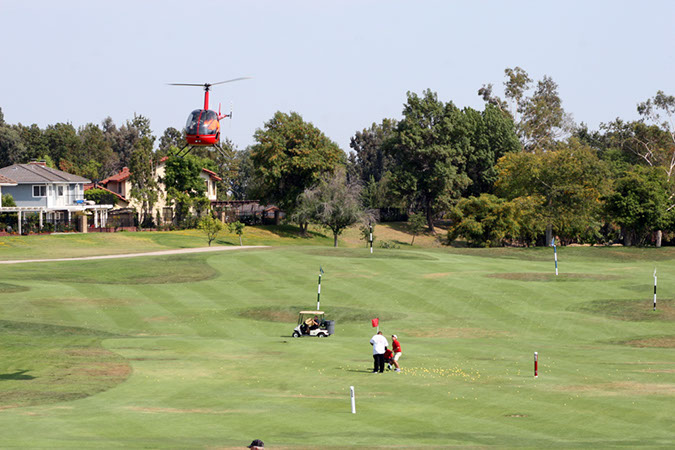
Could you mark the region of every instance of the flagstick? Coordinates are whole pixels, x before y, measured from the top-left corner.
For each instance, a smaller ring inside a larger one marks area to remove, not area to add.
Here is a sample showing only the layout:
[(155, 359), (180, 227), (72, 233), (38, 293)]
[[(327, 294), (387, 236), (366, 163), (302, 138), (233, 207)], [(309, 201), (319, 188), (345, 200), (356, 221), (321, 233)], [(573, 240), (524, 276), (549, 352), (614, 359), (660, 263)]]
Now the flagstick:
[(321, 284), (321, 280), (323, 271), (322, 271), (320, 267), (320, 271), (318, 280), (318, 284), (317, 303), (317, 311), (321, 310), (320, 309), (320, 302)]
[(372, 255), (373, 251), (373, 238), (372, 229), (372, 225), (369, 225), (370, 229), (370, 234), (369, 238), (370, 246), (370, 252)]
[(554, 250), (555, 269), (555, 273), (557, 277), (558, 275), (558, 265), (557, 254), (557, 250), (554, 238), (552, 241), (552, 243)]
[(655, 267), (654, 274), (654, 287), (653, 306), (653, 311), (657, 310), (656, 309), (657, 288), (657, 280), (656, 269)]

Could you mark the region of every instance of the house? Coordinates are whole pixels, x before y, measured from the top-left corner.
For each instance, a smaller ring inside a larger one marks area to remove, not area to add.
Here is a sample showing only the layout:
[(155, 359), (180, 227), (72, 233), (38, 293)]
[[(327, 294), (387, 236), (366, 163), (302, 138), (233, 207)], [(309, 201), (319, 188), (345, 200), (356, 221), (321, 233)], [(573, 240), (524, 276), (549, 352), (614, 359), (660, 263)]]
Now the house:
[[(85, 178), (48, 167), (44, 162), (32, 162), (28, 164), (16, 164), (0, 169), (0, 175), (16, 182), (15, 185), (5, 186), (3, 192), (12, 195), (17, 207), (1, 207), (2, 212), (18, 212), (18, 227), (21, 234), (23, 221), (26, 213), (36, 213), (39, 217), (39, 225), (41, 229), (45, 221), (52, 224), (63, 223), (71, 224), (73, 215), (77, 213), (81, 216), (93, 214), (95, 223), (105, 223), (107, 216), (107, 212), (113, 205), (91, 205), (84, 201), (84, 184), (91, 182)], [(86, 220), (83, 227), (81, 231), (86, 231)]]
[(213, 209), (218, 212), (220, 219), (225, 222), (239, 221), (250, 225), (259, 224), (273, 224), (278, 225), (281, 218), (285, 217), (285, 213), (280, 210), (277, 206), (271, 205), (261, 205), (259, 200), (223, 200), (219, 201), (212, 201), (211, 204)]
[[(131, 173), (128, 167), (124, 167), (121, 171), (101, 181), (95, 185), (88, 185), (85, 189), (99, 188), (104, 189), (114, 194), (119, 197), (116, 208), (110, 213), (114, 215), (128, 215), (130, 211), (134, 211), (139, 212), (142, 206), (140, 202), (131, 196)], [(166, 189), (162, 181), (165, 175), (165, 167), (168, 157), (164, 157), (160, 161), (158, 165), (153, 172), (154, 179), (158, 182), (159, 189), (157, 201), (153, 206), (152, 214), (153, 218), (160, 217), (161, 223), (168, 223), (172, 221), (174, 216), (173, 208), (167, 200)], [(217, 182), (223, 180), (216, 173), (210, 170), (203, 168), (199, 176), (204, 180), (206, 188), (205, 195), (212, 203), (217, 200)]]
[(2, 206), (2, 186), (16, 186), (17, 184), (15, 181), (4, 176), (0, 175), (0, 209)]

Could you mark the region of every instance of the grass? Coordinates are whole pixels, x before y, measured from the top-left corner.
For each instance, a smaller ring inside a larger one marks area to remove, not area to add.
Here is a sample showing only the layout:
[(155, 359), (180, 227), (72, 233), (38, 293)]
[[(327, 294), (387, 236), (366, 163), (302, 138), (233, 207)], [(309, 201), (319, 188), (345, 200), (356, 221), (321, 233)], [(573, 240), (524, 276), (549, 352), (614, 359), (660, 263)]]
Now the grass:
[[(472, 447), (674, 447), (672, 412), (675, 401), (675, 351), (673, 249), (558, 248), (560, 276), (554, 277), (551, 249), (473, 249), (436, 247), (432, 240), (394, 250), (376, 248), (372, 257), (362, 242), (333, 249), (331, 236), (298, 237), (288, 229), (247, 229), (243, 244), (272, 244), (270, 249), (111, 260), (54, 262), (0, 266), (0, 407), (0, 448), (240, 448), (259, 437), (271, 448)], [(117, 247), (94, 235), (55, 236), (0, 245), (2, 259), (23, 259), (17, 249), (24, 245), (23, 257), (120, 253), (207, 245), (198, 233), (119, 233)], [(326, 339), (290, 338), (298, 310), (316, 307), (318, 267), (323, 267), (321, 307), (336, 324), (336, 334)], [(396, 332), (403, 346), (402, 372), (373, 375), (370, 340), (374, 316), (387, 336)], [(660, 298), (657, 311), (650, 310), (654, 266), (658, 268)], [(357, 414), (350, 414), (349, 386), (355, 387)], [(533, 354), (539, 352), (539, 379), (533, 378)], [(218, 245), (230, 245), (227, 234)]]

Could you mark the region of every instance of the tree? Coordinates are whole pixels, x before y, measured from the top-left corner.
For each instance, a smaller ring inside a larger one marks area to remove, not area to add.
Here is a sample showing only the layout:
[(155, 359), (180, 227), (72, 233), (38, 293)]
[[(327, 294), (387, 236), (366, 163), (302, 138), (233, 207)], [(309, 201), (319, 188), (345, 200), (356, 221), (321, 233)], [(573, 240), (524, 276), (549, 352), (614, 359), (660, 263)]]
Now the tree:
[(49, 149), (50, 156), (58, 168), (61, 167), (61, 160), (68, 160), (69, 155), (78, 154), (81, 141), (75, 129), (71, 124), (59, 123), (47, 126), (44, 133)]
[(234, 221), (236, 222), (231, 222), (228, 226), (231, 233), (233, 233), (237, 234), (239, 238), (240, 246), (242, 246), (242, 236), (245, 228), (245, 224), (239, 221)]
[(168, 201), (173, 202), (178, 223), (184, 226), (186, 225), (186, 220), (192, 207), (197, 206), (203, 208), (203, 201), (208, 203), (208, 199), (204, 196), (206, 188), (205, 184), (200, 176), (204, 164), (202, 160), (195, 156), (189, 154), (181, 158), (174, 156), (168, 158), (165, 164), (165, 173), (164, 182), (166, 189)]
[(654, 97), (638, 105), (638, 111), (641, 115), (644, 122), (651, 123), (659, 128), (663, 133), (658, 139), (650, 139), (649, 135), (645, 136), (641, 141), (641, 147), (640, 156), (648, 162), (650, 166), (660, 166), (664, 168), (669, 181), (675, 172), (675, 96), (670, 96), (659, 90)]
[(532, 226), (538, 224), (537, 234), (543, 231), (541, 217), (538, 211), (541, 205), (541, 199), (533, 197), (520, 197), (511, 201), (484, 193), (477, 197), (464, 198), (450, 211), (449, 218), (453, 221), (448, 230), (448, 241), (452, 242), (461, 236), (465, 238), (469, 246), (482, 247), (490, 247), (501, 246), (513, 241), (528, 242), (537, 238), (532, 235)]
[(233, 165), (236, 166), (237, 170), (236, 176), (232, 179), (231, 191), (234, 199), (239, 200), (251, 199), (260, 189), (256, 189), (255, 184), (254, 171), (255, 171), (251, 157), (251, 148), (240, 151), (236, 151), (234, 155), (234, 161)]
[(506, 101), (500, 98), (492, 93), (493, 88), (492, 84), (485, 85), (477, 92), (486, 102), (495, 106), (513, 119), (516, 125), (516, 130), (526, 151), (541, 151), (549, 149), (558, 141), (570, 136), (574, 126), (571, 116), (564, 111), (558, 91), (558, 86), (551, 77), (545, 76), (538, 82), (531, 96), (527, 95), (533, 81), (525, 71), (519, 67), (505, 69), (505, 75), (507, 79), (504, 83)]
[(158, 157), (169, 156), (172, 146), (179, 149), (185, 146), (186, 141), (184, 136), (182, 132), (172, 127), (168, 127), (164, 132), (162, 136), (160, 137), (157, 151)]
[(392, 119), (384, 119), (381, 124), (373, 123), (369, 129), (364, 129), (353, 136), (350, 141), (350, 146), (354, 151), (350, 153), (349, 158), (350, 165), (354, 168), (355, 174), (361, 182), (366, 183), (372, 178), (376, 183), (380, 181), (389, 170), (391, 170), (393, 161), (391, 157), (386, 151), (385, 147), (387, 143), (394, 135), (396, 127), (396, 121)]
[(153, 172), (153, 157), (152, 142), (149, 137), (144, 136), (136, 142), (129, 161), (130, 181), (131, 185), (130, 196), (138, 201), (141, 205), (139, 220), (141, 227), (151, 227), (153, 219), (152, 212), (159, 196), (158, 191), (158, 184), (155, 179)]
[(426, 90), (421, 97), (414, 93), (408, 92), (403, 111), (404, 119), (398, 123), (395, 135), (388, 150), (394, 161), (394, 168), (392, 172), (392, 189), (394, 193), (407, 200), (409, 206), (419, 202), (425, 212), (428, 227), (434, 233), (433, 221), (436, 213), (448, 207), (451, 199), (459, 197), (462, 191), (469, 183), (469, 179), (465, 172), (466, 153), (469, 145), (467, 139), (460, 139), (457, 133), (463, 118), (461, 111), (450, 102), (444, 103), (438, 100), (436, 93)]
[(115, 205), (117, 201), (117, 196), (113, 193), (103, 189), (95, 188), (94, 189), (90, 189), (84, 192), (85, 199), (93, 201), (98, 205)]
[(25, 159), (26, 148), (18, 131), (13, 127), (6, 125), (0, 125), (0, 167), (4, 167), (10, 165), (21, 162)]
[[(466, 108), (462, 111), (464, 120), (465, 139), (469, 139), (469, 145), (466, 155), (466, 172), (471, 182), (464, 192), (464, 196), (479, 195), (483, 193), (492, 193), (494, 184), (498, 175), (495, 166), (499, 158), (510, 152), (516, 152), (522, 149), (512, 120), (493, 105), (487, 104), (482, 112), (477, 111), (471, 108)], [(462, 138), (458, 132), (458, 137)]]
[(558, 145), (554, 151), (538, 153), (510, 153), (500, 159), (498, 165), (499, 177), (496, 185), (498, 194), (509, 201), (521, 197), (541, 197), (543, 201), (542, 216), (549, 227), (545, 242), (550, 243), (553, 232), (557, 234), (566, 242), (591, 240), (601, 225), (602, 197), (609, 193), (611, 186), (607, 181), (610, 177), (607, 165), (599, 159), (593, 149), (573, 139), (567, 143)]
[[(345, 156), (341, 149), (312, 124), (304, 121), (300, 115), (294, 112), (289, 114), (277, 112), (272, 119), (265, 123), (264, 128), (256, 130), (254, 137), (256, 142), (251, 151), (251, 158), (255, 171), (256, 183), (261, 199), (274, 203), (288, 214), (292, 214), (296, 208), (299, 196), (306, 189), (314, 185), (325, 172), (332, 172), (345, 163)], [(306, 224), (300, 223), (302, 231), (306, 231)]]
[(207, 237), (209, 248), (212, 242), (216, 239), (218, 235), (224, 228), (224, 224), (219, 220), (215, 218), (211, 215), (206, 215), (205, 217), (201, 218), (198, 224), (198, 229), (204, 232)]
[(338, 237), (347, 227), (365, 219), (373, 220), (364, 210), (360, 202), (360, 185), (355, 182), (347, 182), (345, 170), (341, 169), (332, 174), (325, 174), (316, 186), (305, 190), (300, 197), (300, 206), (297, 213), (306, 214), (312, 222), (317, 223), (321, 226), (332, 231), (334, 239), (334, 246), (338, 247)]
[[(649, 233), (663, 229), (671, 223), (674, 214), (669, 212), (670, 198), (670, 187), (665, 174), (660, 169), (637, 166), (616, 181), (614, 192), (606, 197), (606, 209), (610, 217), (621, 227), (624, 238), (624, 245), (642, 244), (647, 240)], [(656, 246), (661, 246), (659, 241)]]
[(415, 245), (414, 244), (415, 237), (421, 233), (424, 229), (426, 225), (426, 219), (424, 215), (418, 213), (414, 213), (409, 215), (407, 223), (408, 231), (412, 235), (411, 246)]

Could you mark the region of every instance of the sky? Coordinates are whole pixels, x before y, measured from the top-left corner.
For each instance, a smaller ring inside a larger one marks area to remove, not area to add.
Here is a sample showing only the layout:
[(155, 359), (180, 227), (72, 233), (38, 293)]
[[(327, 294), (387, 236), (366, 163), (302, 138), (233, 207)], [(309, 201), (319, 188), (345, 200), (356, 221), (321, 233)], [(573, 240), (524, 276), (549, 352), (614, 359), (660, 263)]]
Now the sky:
[(675, 96), (675, 1), (527, 1), (271, 0), (230, 1), (82, 0), (0, 0), (0, 107), (7, 123), (45, 126), (66, 121), (76, 127), (101, 122), (109, 115), (119, 127), (136, 114), (150, 118), (152, 131), (159, 138), (167, 127), (182, 129), (190, 111), (203, 107), (203, 91), (198, 87), (174, 87), (167, 83), (211, 83), (246, 76), (252, 79), (212, 87), (210, 109), (233, 110), (233, 118), (222, 120), (222, 133), (240, 150), (255, 143), (254, 133), (278, 111), (299, 113), (347, 152), (352, 135), (386, 118), (400, 119), (407, 92), (435, 91), (441, 101), (482, 110), (485, 105), (477, 93), (483, 84), (492, 83), (496, 94), (503, 95), (504, 69), (520, 66), (536, 81), (547, 75), (558, 84), (563, 106), (577, 123), (585, 122), (592, 130), (618, 117), (627, 120), (638, 119), (636, 105), (662, 91)]

